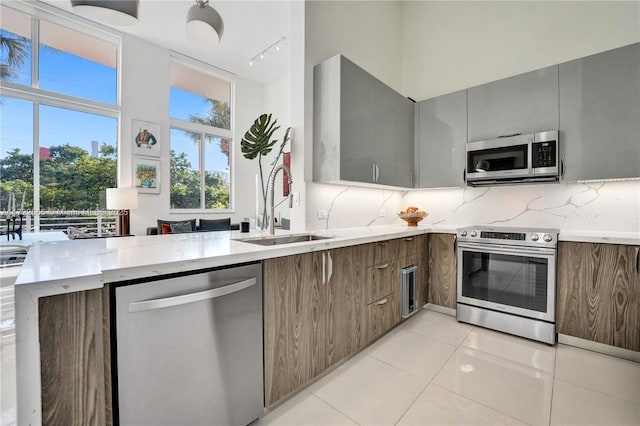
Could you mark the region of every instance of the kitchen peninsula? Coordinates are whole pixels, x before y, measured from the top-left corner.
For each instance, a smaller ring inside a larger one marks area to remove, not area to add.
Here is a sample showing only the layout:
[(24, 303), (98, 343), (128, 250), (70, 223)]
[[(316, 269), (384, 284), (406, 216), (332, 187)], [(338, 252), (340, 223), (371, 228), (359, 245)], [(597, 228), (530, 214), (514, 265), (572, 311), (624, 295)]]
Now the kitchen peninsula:
[[(96, 297), (94, 301), (77, 300), (83, 310), (87, 303), (93, 303), (100, 312), (92, 312), (94, 332), (87, 342), (81, 342), (84, 348), (95, 355), (94, 378), (87, 380), (77, 380), (92, 388), (94, 398), (89, 397), (87, 404), (92, 408), (80, 407), (84, 411), (77, 416), (93, 417), (97, 424), (103, 424), (103, 419), (110, 411), (110, 398), (102, 381), (107, 380), (104, 370), (110, 362), (107, 348), (108, 342), (103, 340), (102, 327), (102, 313), (108, 311), (108, 298), (100, 297), (105, 284), (167, 275), (290, 256), (399, 239), (406, 239), (432, 233), (443, 234), (455, 234), (454, 227), (390, 225), (386, 226), (340, 229), (313, 232), (317, 236), (331, 237), (320, 240), (267, 247), (236, 240), (248, 236), (237, 231), (213, 232), (156, 236), (54, 242), (33, 245), (16, 284), (17, 313), (18, 389), (18, 411), (20, 424), (39, 424), (44, 422), (42, 408), (44, 404), (46, 383), (41, 381), (41, 371), (46, 368), (41, 355), (41, 331), (40, 316), (41, 302), (50, 296), (93, 293)], [(560, 241), (586, 241), (616, 244), (640, 245), (640, 239), (631, 233), (618, 233), (614, 235), (584, 235), (568, 231), (560, 234)], [(417, 254), (419, 264), (427, 259), (425, 249)], [(78, 327), (86, 327), (86, 320), (77, 315)], [(72, 348), (65, 348), (70, 358), (74, 357)], [(76, 337), (80, 340), (87, 339), (87, 333)], [(287, 392), (275, 396), (272, 403)], [(421, 296), (421, 303), (427, 301)]]

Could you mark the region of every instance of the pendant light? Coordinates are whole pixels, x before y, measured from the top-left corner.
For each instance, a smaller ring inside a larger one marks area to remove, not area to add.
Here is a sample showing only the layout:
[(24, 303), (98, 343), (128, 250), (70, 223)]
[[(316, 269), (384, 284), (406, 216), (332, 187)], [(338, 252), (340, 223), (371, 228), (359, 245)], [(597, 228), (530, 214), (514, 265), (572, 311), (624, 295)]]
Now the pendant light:
[(136, 24), (138, 20), (138, 10), (139, 0), (71, 0), (71, 4), (74, 10), (79, 14), (97, 22), (122, 26), (128, 26)]
[(195, 0), (196, 4), (190, 8), (187, 15), (186, 32), (187, 37), (194, 43), (202, 44), (213, 47), (218, 45), (222, 37), (224, 29), (223, 21), (219, 13), (214, 9), (208, 5), (209, 0)]

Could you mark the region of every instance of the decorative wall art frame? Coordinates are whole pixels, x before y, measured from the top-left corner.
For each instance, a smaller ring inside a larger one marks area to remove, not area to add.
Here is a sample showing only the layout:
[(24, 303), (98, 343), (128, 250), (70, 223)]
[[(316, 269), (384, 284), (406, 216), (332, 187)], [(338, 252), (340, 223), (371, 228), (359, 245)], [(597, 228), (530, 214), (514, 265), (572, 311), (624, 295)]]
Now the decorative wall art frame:
[(160, 161), (152, 159), (133, 157), (133, 179), (135, 187), (137, 188), (139, 193), (149, 193), (160, 194)]
[(132, 122), (132, 153), (135, 155), (141, 155), (153, 157), (160, 157), (161, 153), (160, 128), (160, 124), (134, 119)]

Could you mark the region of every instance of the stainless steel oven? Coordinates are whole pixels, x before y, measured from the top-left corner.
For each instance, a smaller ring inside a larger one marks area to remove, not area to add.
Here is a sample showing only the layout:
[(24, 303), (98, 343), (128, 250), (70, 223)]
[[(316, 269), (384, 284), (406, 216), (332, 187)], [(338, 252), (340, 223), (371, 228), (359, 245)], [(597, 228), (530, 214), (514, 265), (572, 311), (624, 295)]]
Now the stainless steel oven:
[(458, 230), (457, 258), (458, 262), (457, 297), (457, 320), (487, 327), (551, 344), (556, 342), (555, 325), (556, 272), (557, 241), (558, 229), (519, 229), (495, 227), (469, 227)]

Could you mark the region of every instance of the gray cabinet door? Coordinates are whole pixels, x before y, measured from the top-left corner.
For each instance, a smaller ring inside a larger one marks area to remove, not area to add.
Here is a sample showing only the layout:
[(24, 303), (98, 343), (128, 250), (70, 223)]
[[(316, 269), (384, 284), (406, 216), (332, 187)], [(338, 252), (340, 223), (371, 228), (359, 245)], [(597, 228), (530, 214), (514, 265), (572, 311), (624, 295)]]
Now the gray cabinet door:
[(560, 65), (560, 147), (564, 153), (565, 181), (616, 178), (640, 177), (640, 43), (638, 43), (565, 63)]
[(467, 106), (466, 91), (457, 92), (422, 101), (417, 104), (419, 120), (416, 124), (416, 145), (415, 149), (416, 165), (419, 175), (417, 187), (425, 188), (444, 187), (459, 187), (464, 185), (463, 173), (465, 162), (467, 134)]
[(399, 95), (396, 96), (397, 118), (397, 140), (396, 185), (403, 187), (412, 188), (414, 184), (414, 110), (416, 104), (412, 101)]
[(340, 180), (363, 182), (373, 182), (373, 174), (372, 169), (377, 146), (377, 139), (381, 136), (375, 132), (381, 130), (376, 124), (376, 115), (379, 109), (376, 105), (377, 98), (376, 93), (378, 81), (372, 76), (346, 58), (341, 57), (340, 100), (341, 121), (340, 128)]
[(558, 129), (558, 66), (556, 65), (468, 89), (468, 141), (491, 139), (501, 136), (518, 133), (523, 134)]
[(374, 128), (372, 156), (373, 158), (373, 168), (375, 168), (375, 183), (387, 185), (396, 185), (396, 160), (397, 138), (397, 98), (399, 95), (392, 89), (380, 81), (376, 80), (375, 88), (374, 111), (375, 109), (373, 128)]

